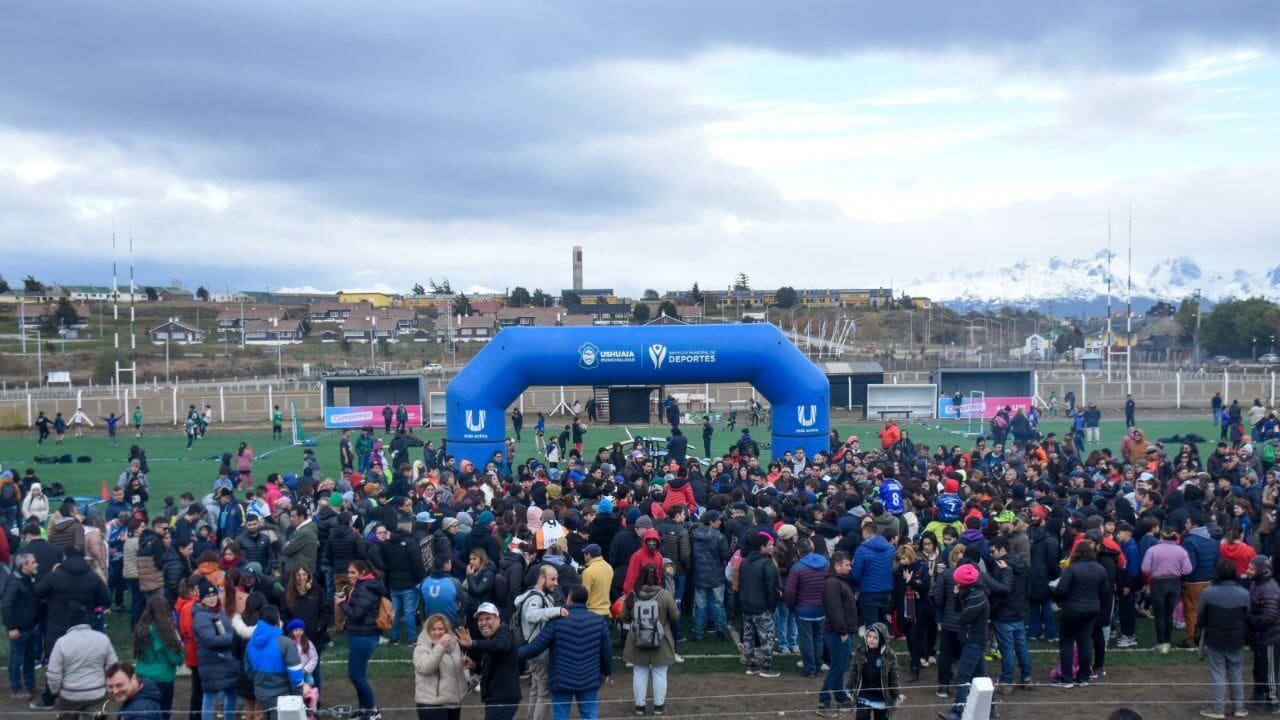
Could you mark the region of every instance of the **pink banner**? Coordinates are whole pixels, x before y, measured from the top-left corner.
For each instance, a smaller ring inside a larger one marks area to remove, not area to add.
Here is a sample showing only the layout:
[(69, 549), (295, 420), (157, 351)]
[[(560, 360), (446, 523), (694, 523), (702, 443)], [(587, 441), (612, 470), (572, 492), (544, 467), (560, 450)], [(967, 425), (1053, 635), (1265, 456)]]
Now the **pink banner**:
[(988, 396), (981, 399), (964, 397), (959, 408), (955, 407), (952, 397), (944, 397), (939, 399), (939, 418), (966, 419), (980, 417), (986, 419), (992, 418), (1001, 408), (1010, 407), (1014, 413), (1019, 409), (1027, 411), (1032, 407), (1033, 397), (992, 397)]
[[(356, 428), (368, 426), (376, 427), (384, 425), (383, 406), (341, 406), (324, 408), (325, 428)], [(422, 426), (422, 405), (404, 405), (408, 415), (408, 426), (417, 427)], [(392, 406), (392, 424), (395, 425), (394, 414), (399, 406)]]

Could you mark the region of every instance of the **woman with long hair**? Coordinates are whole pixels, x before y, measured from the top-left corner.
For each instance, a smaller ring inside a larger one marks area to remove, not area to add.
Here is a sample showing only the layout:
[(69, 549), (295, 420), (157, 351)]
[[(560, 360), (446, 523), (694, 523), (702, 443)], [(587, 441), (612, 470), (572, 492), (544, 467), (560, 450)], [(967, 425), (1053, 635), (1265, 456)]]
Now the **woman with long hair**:
[[(1089, 684), (1093, 657), (1093, 628), (1103, 610), (1103, 601), (1107, 593), (1108, 573), (1097, 561), (1097, 551), (1092, 541), (1082, 538), (1071, 551), (1069, 564), (1063, 571), (1054, 592), (1055, 599), (1061, 610), (1059, 645), (1060, 658), (1058, 687), (1084, 686)], [(1073, 670), (1073, 654), (1079, 665)]]
[(362, 560), (354, 560), (348, 567), (347, 576), (352, 588), (347, 592), (338, 594), (335, 598), (345, 616), (346, 630), (348, 637), (348, 677), (357, 694), (359, 709), (365, 720), (381, 720), (381, 714), (376, 708), (376, 698), (367, 678), (367, 670), (370, 659), (379, 645), (381, 632), (377, 624), (382, 598), (388, 598), (389, 594), (382, 580), (372, 565)]
[(156, 685), (160, 692), (160, 720), (169, 720), (173, 704), (174, 682), (177, 667), (184, 662), (184, 646), (174, 622), (174, 615), (163, 595), (155, 595), (148, 600), (141, 616), (132, 633), (133, 651), (137, 675), (147, 679)]
[(914, 548), (909, 545), (902, 545), (895, 551), (894, 580), (892, 595), (898, 627), (907, 638), (910, 660), (910, 677), (912, 682), (918, 680), (920, 668), (926, 666), (929, 655), (928, 642), (928, 627), (932, 622), (932, 614), (927, 612), (930, 582), (929, 572), (924, 561), (919, 559)]
[[(287, 581), (283, 604), (283, 614), (287, 622), (296, 620), (302, 622), (305, 636), (319, 656), (330, 641), (328, 631), (331, 620), (331, 604), (326, 602), (325, 589), (321, 584), (314, 581), (312, 576), (305, 566), (299, 565)], [(313, 673), (314, 685), (318, 690), (321, 686), (321, 667), (318, 663)]]
[(467, 691), (466, 674), (462, 664), (463, 655), (455, 637), (449, 620), (442, 614), (432, 614), (426, 621), (419, 635), (413, 653), (413, 662), (415, 670), (415, 700), (419, 720), (459, 720), (461, 713), (461, 702)]
[(239, 445), (235, 460), (235, 467), (237, 474), (237, 481), (241, 489), (247, 490), (253, 488), (252, 469), (252, 464), (255, 458), (254, 452), (250, 444), (242, 441)]
[(83, 523), (85, 548), (84, 549), (85, 558), (92, 570), (106, 583), (108, 576), (108, 559), (106, 541), (106, 529), (105, 522), (100, 512), (96, 510), (90, 510), (85, 513)]

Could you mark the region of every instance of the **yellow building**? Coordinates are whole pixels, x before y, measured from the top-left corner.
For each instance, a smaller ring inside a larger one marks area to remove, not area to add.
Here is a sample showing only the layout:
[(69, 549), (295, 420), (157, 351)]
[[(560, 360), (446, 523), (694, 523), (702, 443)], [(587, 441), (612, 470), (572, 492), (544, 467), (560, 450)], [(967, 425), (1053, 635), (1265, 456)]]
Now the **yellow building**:
[(366, 302), (376, 308), (388, 307), (398, 303), (398, 296), (379, 292), (358, 292), (360, 291), (346, 292), (341, 291), (337, 293), (337, 300), (342, 303), (355, 303)]

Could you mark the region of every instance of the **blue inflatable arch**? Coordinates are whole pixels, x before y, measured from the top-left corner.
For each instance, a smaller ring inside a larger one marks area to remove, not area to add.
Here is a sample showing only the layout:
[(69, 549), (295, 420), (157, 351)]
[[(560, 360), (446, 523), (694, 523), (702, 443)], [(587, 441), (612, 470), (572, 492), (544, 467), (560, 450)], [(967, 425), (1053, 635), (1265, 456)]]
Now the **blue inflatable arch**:
[(802, 446), (810, 457), (828, 449), (829, 415), (829, 382), (825, 375), (775, 327), (766, 323), (698, 326), (505, 328), (449, 384), (446, 394), (446, 436), (450, 454), (481, 467), (504, 448), (507, 409), (529, 386), (679, 384), (750, 382), (772, 406), (772, 446), (777, 455)]

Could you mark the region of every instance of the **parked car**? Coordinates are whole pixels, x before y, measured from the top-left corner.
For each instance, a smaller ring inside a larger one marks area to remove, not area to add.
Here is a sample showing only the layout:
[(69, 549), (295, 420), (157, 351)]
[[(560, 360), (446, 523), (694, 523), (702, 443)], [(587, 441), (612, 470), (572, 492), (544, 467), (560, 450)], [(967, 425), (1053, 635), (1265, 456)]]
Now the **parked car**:
[(1233, 362), (1230, 358), (1224, 355), (1216, 355), (1211, 358), (1211, 362), (1215, 365), (1224, 367), (1232, 364)]
[(424, 374), (443, 374), (443, 366), (438, 363), (429, 363), (424, 365), (421, 371)]
[(1268, 353), (1258, 357), (1258, 362), (1268, 365), (1280, 364), (1280, 355), (1273, 353)]

